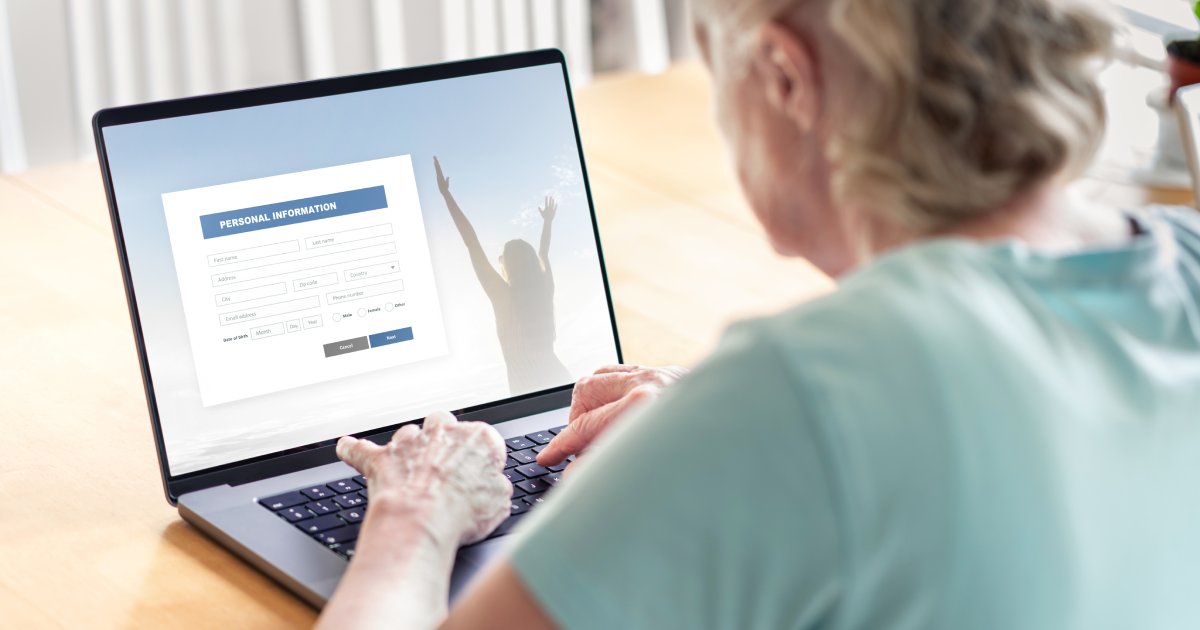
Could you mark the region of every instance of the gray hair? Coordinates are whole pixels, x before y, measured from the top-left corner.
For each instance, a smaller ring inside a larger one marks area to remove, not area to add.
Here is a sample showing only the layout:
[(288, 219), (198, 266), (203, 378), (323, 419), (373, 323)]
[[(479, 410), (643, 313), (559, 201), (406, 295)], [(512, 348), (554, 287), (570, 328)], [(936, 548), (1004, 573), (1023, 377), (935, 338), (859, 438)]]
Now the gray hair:
[(1105, 129), (1105, 106), (1096, 82), (1097, 62), (1109, 54), (1114, 31), (1105, 6), (1082, 0), (706, 0), (735, 28), (747, 28), (768, 20), (821, 14), (854, 55), (869, 81), (859, 89), (854, 119), (839, 123), (827, 152), (838, 168), (833, 187), (837, 200), (886, 214), (889, 219), (918, 231), (932, 231), (974, 218), (1047, 181), (1078, 176), (1094, 158)]

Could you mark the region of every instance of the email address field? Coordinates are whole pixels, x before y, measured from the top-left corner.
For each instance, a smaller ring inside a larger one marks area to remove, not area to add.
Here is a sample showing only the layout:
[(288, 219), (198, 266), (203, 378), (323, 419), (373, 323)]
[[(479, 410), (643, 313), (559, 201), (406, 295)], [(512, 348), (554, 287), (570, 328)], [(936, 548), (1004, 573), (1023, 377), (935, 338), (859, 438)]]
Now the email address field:
[(222, 326), (240, 323), (266, 317), (271, 317), (320, 307), (320, 299), (316, 296), (309, 297), (260, 306), (253, 308), (227, 312), (218, 315), (219, 323)]
[(397, 251), (395, 242), (389, 242), (344, 251), (317, 255), (285, 262), (264, 265), (211, 275), (212, 286), (217, 287), (280, 275), (316, 271), (331, 266), (369, 260), (381, 256), (395, 254)]
[(331, 292), (326, 294), (327, 304), (331, 305), (393, 293), (402, 292), (404, 289), (404, 284), (402, 280), (397, 280), (336, 292)]

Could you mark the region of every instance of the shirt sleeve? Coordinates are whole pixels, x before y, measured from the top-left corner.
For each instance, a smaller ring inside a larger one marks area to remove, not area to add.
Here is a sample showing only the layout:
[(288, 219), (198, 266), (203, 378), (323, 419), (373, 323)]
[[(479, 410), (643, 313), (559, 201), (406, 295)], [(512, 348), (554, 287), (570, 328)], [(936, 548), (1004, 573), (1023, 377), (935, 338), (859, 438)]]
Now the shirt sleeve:
[(549, 615), (563, 628), (666, 627), (709, 628), (801, 628), (817, 626), (830, 612), (839, 595), (839, 528), (819, 430), (805, 415), (797, 383), (789, 377), (771, 340), (749, 324), (732, 329), (715, 355), (649, 407), (610, 430), (519, 529), (511, 554), (512, 565)]

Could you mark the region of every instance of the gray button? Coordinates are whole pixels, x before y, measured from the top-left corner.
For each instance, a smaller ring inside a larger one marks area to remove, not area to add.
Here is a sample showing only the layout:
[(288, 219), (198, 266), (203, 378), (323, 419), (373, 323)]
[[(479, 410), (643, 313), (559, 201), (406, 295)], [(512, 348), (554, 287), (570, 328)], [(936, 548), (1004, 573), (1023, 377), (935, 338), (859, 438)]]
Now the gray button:
[(324, 344), (324, 353), (326, 358), (330, 357), (367, 349), (369, 348), (368, 337), (364, 336), (348, 340)]

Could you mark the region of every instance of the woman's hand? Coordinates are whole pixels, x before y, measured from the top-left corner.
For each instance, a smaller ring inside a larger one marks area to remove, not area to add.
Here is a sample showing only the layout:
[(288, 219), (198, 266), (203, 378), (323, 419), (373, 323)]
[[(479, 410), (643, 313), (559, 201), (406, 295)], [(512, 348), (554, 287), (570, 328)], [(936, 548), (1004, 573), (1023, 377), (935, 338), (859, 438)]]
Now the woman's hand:
[(557, 202), (552, 196), (546, 196), (543, 206), (538, 209), (545, 223), (551, 222), (555, 217), (557, 209)]
[(592, 375), (580, 379), (574, 387), (568, 424), (539, 454), (537, 460), (541, 466), (550, 466), (558, 464), (570, 455), (582, 452), (593, 440), (637, 403), (656, 398), (664, 388), (678, 381), (688, 371), (681, 367), (647, 367), (632, 365), (615, 365), (601, 368)]
[(489, 425), (476, 422), (459, 423), (450, 413), (438, 412), (426, 417), (423, 430), (412, 424), (401, 427), (386, 446), (345, 436), (337, 444), (337, 455), (368, 478), (370, 505), (356, 544), (356, 554), (322, 613), (318, 628), (377, 627), (435, 628), (445, 619), (451, 571), (459, 545), (481, 540), (509, 515), (511, 487), (502, 472), (506, 449), (499, 434)]
[(426, 417), (423, 430), (412, 424), (401, 427), (386, 446), (345, 436), (337, 444), (337, 455), (368, 478), (371, 511), (368, 518), (379, 510), (394, 510), (417, 516), (419, 525), (435, 543), (456, 547), (483, 539), (509, 515), (511, 489), (502, 472), (507, 452), (502, 439), (492, 426), (477, 422), (459, 423), (450, 413), (438, 412)]
[(442, 195), (445, 195), (449, 194), (449, 184), (450, 186), (449, 178), (444, 176), (438, 159), (435, 155), (434, 162), (437, 180), (438, 188)]

